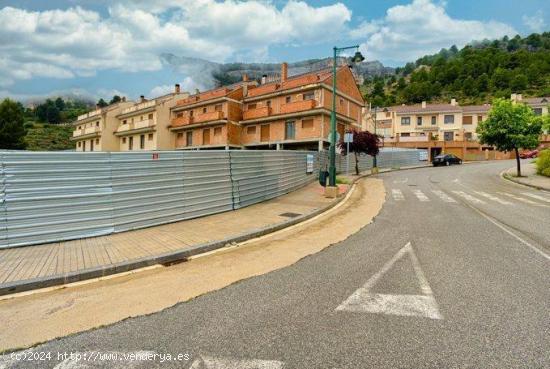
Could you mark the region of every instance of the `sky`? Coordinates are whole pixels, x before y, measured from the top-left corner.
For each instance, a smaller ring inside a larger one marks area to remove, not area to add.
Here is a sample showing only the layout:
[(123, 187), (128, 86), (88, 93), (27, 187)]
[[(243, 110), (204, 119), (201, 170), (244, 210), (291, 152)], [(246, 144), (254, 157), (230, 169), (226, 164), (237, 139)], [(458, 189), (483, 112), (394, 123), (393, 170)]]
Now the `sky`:
[(209, 88), (198, 78), (168, 64), (160, 57), (163, 53), (200, 58), (215, 62), (289, 62), (331, 56), (333, 46), (359, 45), (367, 60), (378, 60), (388, 66), (397, 66), (454, 45), (461, 47), (472, 41), (550, 31), (550, 2), (543, 0), (510, 1), (506, 0), (388, 0), (270, 0), (48, 0), (0, 0), (0, 96), (29, 101), (57, 95), (92, 99), (109, 98), (116, 94), (134, 99), (141, 95), (152, 97), (168, 92), (176, 82), (186, 91)]

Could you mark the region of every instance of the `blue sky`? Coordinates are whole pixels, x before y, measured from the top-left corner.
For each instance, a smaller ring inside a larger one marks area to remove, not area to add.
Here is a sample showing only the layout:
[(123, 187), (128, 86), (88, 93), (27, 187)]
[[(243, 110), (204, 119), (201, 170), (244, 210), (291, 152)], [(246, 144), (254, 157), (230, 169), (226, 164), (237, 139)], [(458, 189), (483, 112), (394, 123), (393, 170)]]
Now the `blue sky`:
[(189, 90), (211, 87), (205, 77), (165, 63), (160, 58), (161, 53), (171, 53), (178, 56), (194, 56), (217, 62), (243, 61), (248, 62), (271, 62), (292, 61), (329, 56), (333, 45), (359, 44), (368, 60), (381, 60), (385, 65), (396, 66), (454, 44), (460, 47), (473, 40), (499, 38), (505, 35), (527, 34), (548, 30), (550, 8), (548, 1), (536, 0), (513, 1), (481, 0), (334, 1), (326, 0), (307, 1), (289, 0), (257, 1), (217, 0), (33, 0), (0, 0), (0, 97), (8, 96), (21, 100), (30, 100), (50, 95), (81, 96), (95, 99), (99, 97), (110, 98), (115, 92), (133, 99), (142, 94), (149, 97), (167, 92), (175, 82)]

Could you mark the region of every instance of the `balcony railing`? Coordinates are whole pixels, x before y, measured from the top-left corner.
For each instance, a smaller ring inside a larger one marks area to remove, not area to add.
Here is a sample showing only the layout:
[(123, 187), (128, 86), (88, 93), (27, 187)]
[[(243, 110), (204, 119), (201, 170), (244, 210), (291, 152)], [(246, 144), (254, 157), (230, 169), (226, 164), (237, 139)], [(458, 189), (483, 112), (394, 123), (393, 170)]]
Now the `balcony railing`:
[(298, 101), (285, 104), (281, 105), (280, 112), (281, 114), (285, 114), (303, 111), (309, 110), (315, 108), (316, 104), (316, 100), (306, 100), (302, 101)]
[(271, 108), (266, 106), (261, 108), (251, 109), (243, 112), (243, 120), (255, 119), (258, 118), (266, 117), (271, 115)]
[(180, 116), (182, 117), (177, 117), (172, 119), (172, 127), (178, 127), (188, 125), (193, 123), (193, 117), (191, 116)]
[(399, 137), (399, 142), (428, 142), (429, 140), (429, 136), (403, 136)]
[(155, 106), (156, 103), (155, 100), (150, 100), (152, 101), (148, 101), (141, 103), (139, 103), (129, 107), (122, 110), (121, 114), (125, 114), (144, 109)]
[(153, 120), (145, 120), (141, 121), (133, 122), (125, 124), (120, 124), (117, 130), (117, 132), (122, 132), (131, 130), (138, 129), (153, 127), (155, 125)]
[(194, 117), (194, 122), (196, 123), (200, 123), (212, 121), (219, 120), (223, 119), (223, 112), (221, 111), (215, 111), (211, 112), (200, 114)]
[(100, 114), (102, 110), (101, 109), (97, 109), (95, 110), (82, 115), (79, 115), (77, 118), (77, 120), (81, 120), (86, 119), (90, 117), (92, 117)]

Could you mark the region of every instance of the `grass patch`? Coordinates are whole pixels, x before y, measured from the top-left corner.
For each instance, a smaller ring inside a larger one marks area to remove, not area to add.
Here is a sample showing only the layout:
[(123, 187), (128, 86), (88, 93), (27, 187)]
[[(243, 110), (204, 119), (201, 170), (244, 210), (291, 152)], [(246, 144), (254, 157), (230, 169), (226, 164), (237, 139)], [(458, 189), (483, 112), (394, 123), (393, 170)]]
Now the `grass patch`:
[(337, 176), (336, 179), (336, 184), (350, 184), (353, 182), (349, 179), (344, 177)]

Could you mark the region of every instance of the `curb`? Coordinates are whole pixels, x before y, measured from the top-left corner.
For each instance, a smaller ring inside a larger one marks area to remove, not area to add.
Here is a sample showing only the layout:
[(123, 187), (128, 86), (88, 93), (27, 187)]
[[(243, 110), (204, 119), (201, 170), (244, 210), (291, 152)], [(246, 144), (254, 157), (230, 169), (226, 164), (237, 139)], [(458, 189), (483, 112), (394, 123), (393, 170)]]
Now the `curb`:
[(541, 191), (550, 192), (550, 188), (547, 188), (522, 182), (516, 179), (512, 179), (514, 178), (506, 175), (509, 170), (514, 168), (504, 169), (500, 174), (500, 177), (504, 179), (514, 183), (520, 185), (536, 189)]
[[(63, 275), (52, 276), (30, 279), (3, 284), (0, 288), (0, 296), (7, 295), (50, 287), (64, 285), (91, 279), (103, 277), (161, 264), (167, 264), (184, 261), (193, 256), (220, 249), (235, 243), (239, 243), (266, 235), (303, 222), (322, 214), (333, 208), (348, 198), (349, 194), (359, 180), (374, 175), (370, 173), (364, 173), (354, 178), (347, 191), (332, 202), (307, 214), (272, 225), (235, 236), (216, 241), (196, 245), (188, 249), (166, 253), (150, 257), (146, 257), (104, 266), (67, 273)], [(430, 166), (422, 165), (380, 171), (379, 174), (394, 171), (425, 168)]]

